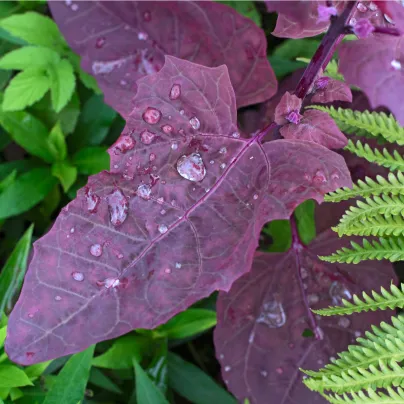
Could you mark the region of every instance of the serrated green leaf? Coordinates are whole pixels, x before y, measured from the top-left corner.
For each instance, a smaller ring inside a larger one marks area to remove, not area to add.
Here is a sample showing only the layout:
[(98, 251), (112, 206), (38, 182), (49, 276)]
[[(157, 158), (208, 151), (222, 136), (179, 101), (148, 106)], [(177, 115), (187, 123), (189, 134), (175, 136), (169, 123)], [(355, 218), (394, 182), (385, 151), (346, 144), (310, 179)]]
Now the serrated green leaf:
[(25, 386), (34, 385), (27, 376), (23, 370), (14, 365), (0, 364), (0, 388), (8, 388)]
[(75, 77), (72, 65), (70, 63), (68, 60), (63, 59), (59, 63), (49, 66), (48, 69), (50, 75), (51, 81), (50, 90), (51, 88), (51, 98), (53, 107), (56, 112), (60, 112), (67, 104), (72, 96), (75, 86)]
[(43, 68), (53, 64), (57, 64), (60, 60), (58, 53), (51, 49), (43, 47), (33, 46), (25, 46), (12, 51), (3, 56), (0, 60), (0, 69), (13, 70), (22, 70), (32, 68)]
[(79, 173), (89, 175), (95, 174), (103, 170), (108, 170), (110, 166), (110, 157), (108, 153), (106, 148), (102, 147), (88, 147), (80, 150), (74, 155), (72, 159), (72, 163), (77, 167)]
[(0, 194), (0, 219), (3, 219), (17, 215), (30, 209), (42, 200), (50, 191), (56, 183), (57, 180), (51, 174), (50, 168), (36, 168), (18, 177), (4, 192)]
[(48, 139), (49, 146), (56, 161), (60, 161), (65, 159), (67, 155), (67, 147), (64, 135), (62, 131), (60, 123), (56, 123), (49, 134)]
[(34, 45), (49, 47), (57, 50), (64, 49), (66, 46), (65, 42), (55, 22), (50, 18), (35, 12), (27, 12), (23, 14), (10, 15), (12, 16), (5, 18), (0, 21), (0, 27), (4, 29), (14, 36)]
[(0, 313), (10, 308), (13, 298), (20, 290), (27, 266), (27, 260), (31, 245), (33, 226), (32, 224), (20, 239), (4, 265), (0, 273)]
[(159, 389), (149, 378), (145, 372), (136, 360), (137, 359), (133, 359), (133, 365), (135, 369), (136, 387), (136, 395), (138, 404), (169, 404), (162, 393)]
[(39, 68), (31, 68), (23, 71), (16, 75), (10, 82), (5, 91), (2, 106), (3, 111), (14, 111), (21, 110), (33, 104), (37, 101), (41, 99), (50, 88), (50, 80), (43, 69)]
[(66, 193), (76, 180), (77, 176), (77, 168), (72, 165), (66, 161), (63, 161), (52, 164), (52, 175), (58, 178), (63, 188)]
[(299, 236), (302, 242), (307, 245), (316, 237), (315, 214), (315, 202), (312, 200), (307, 200), (299, 205), (296, 209), (294, 213), (296, 219)]
[(84, 351), (74, 355), (69, 359), (57, 376), (48, 393), (47, 394), (43, 404), (76, 404), (84, 398), (85, 390), (90, 373), (91, 363), (95, 346), (93, 345)]
[(41, 158), (47, 162), (51, 162), (54, 161), (54, 155), (49, 147), (48, 138), (48, 131), (45, 125), (39, 120), (30, 114), (24, 111), (12, 112), (5, 112), (0, 110), (0, 123), (14, 141), (31, 154)]

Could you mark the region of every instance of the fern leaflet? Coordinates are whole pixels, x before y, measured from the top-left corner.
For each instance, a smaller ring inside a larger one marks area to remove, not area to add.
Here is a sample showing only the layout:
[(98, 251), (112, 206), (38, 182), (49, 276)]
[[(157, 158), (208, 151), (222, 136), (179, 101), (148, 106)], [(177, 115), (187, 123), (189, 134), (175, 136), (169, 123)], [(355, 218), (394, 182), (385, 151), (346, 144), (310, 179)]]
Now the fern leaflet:
[(342, 403), (351, 404), (404, 404), (404, 390), (399, 386), (395, 391), (392, 387), (388, 387), (385, 392), (377, 392), (373, 389), (369, 388), (366, 391), (366, 393), (362, 391), (356, 392), (352, 392), (350, 397), (345, 392), (342, 396), (334, 395), (323, 395), (330, 403), (335, 404), (344, 404)]

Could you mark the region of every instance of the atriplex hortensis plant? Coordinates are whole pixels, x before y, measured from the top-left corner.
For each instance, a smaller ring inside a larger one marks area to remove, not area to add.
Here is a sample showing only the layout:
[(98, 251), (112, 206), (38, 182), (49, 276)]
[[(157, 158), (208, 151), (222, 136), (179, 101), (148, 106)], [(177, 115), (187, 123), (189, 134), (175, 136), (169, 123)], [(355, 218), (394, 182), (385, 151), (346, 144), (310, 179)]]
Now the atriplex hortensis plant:
[[(324, 397), (303, 388), (299, 367), (315, 369), (343, 348), (370, 323), (387, 318), (384, 314), (334, 321), (318, 320), (310, 310), (338, 303), (361, 290), (387, 286), (394, 275), (390, 265), (368, 265), (363, 271), (322, 263), (316, 256), (330, 254), (339, 241), (326, 232), (307, 247), (300, 241), (292, 219), (293, 243), (288, 253), (277, 255), (255, 253), (261, 228), (269, 220), (289, 219), (297, 205), (311, 198), (321, 202), (325, 194), (351, 185), (350, 175), (343, 158), (329, 148), (342, 148), (348, 143), (344, 135), (326, 111), (302, 108), (314, 103), (349, 102), (353, 98), (347, 84), (322, 75), (339, 44), (340, 69), (348, 83), (364, 90), (373, 106), (386, 105), (402, 124), (404, 115), (400, 100), (403, 84), (400, 59), (404, 9), (398, 3), (318, 2), (267, 2), (268, 10), (278, 12), (275, 36), (298, 38), (327, 32), (294, 91), (283, 94), (270, 123), (254, 133), (243, 133), (237, 126), (237, 107), (265, 101), (274, 95), (278, 86), (266, 56), (265, 34), (250, 21), (224, 5), (208, 2), (90, 2), (55, 2), (50, 4), (52, 13), (70, 46), (82, 56), (82, 68), (95, 76), (107, 102), (126, 118), (126, 127), (117, 142), (110, 148), (111, 170), (91, 177), (76, 199), (64, 208), (50, 232), (35, 244), (35, 249), (20, 297), (10, 317), (6, 347), (12, 361), (31, 364), (82, 350), (95, 342), (119, 336), (135, 328), (153, 328), (215, 290), (220, 290), (215, 343), (225, 382), (238, 399), (258, 403), (326, 402)], [(340, 43), (346, 33), (355, 33), (359, 40)]]

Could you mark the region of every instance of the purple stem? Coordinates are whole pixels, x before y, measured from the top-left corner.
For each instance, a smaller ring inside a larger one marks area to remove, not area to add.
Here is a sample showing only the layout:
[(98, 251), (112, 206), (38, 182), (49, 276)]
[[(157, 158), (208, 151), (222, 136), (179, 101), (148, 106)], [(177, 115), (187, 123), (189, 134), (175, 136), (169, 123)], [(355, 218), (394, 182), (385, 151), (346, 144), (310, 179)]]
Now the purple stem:
[(356, 1), (348, 1), (346, 6), (342, 13), (336, 18), (332, 20), (330, 27), (320, 44), (299, 82), (295, 91), (295, 95), (302, 99), (305, 98), (313, 83), (320, 73), (327, 65), (331, 59), (336, 48), (343, 37), (345, 28), (350, 18), (352, 12), (356, 4)]

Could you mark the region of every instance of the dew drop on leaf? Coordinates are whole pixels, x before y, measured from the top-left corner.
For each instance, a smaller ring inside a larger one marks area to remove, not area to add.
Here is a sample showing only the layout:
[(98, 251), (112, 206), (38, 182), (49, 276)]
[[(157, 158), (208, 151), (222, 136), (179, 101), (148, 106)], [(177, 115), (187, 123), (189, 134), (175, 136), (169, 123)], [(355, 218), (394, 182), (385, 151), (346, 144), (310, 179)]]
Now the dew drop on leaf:
[(308, 300), (309, 304), (314, 304), (319, 302), (319, 296), (315, 294), (312, 294), (308, 295)]
[(341, 305), (342, 303), (342, 299), (344, 299), (348, 300), (352, 298), (352, 294), (351, 293), (341, 282), (335, 281), (330, 285), (329, 294), (329, 295), (334, 305)]
[(171, 145), (171, 149), (174, 150), (176, 150), (178, 148), (178, 144), (176, 143), (172, 143)]
[(239, 138), (240, 136), (241, 135), (237, 132), (233, 132), (235, 133), (232, 133), (232, 137), (235, 138)]
[(149, 156), (149, 161), (151, 162), (155, 160), (156, 158), (156, 154), (155, 153), (151, 153)]
[(132, 136), (128, 135), (122, 135), (117, 141), (114, 146), (115, 146), (115, 149), (120, 151), (121, 152), (125, 153), (127, 151), (132, 150), (135, 146), (136, 143)]
[(166, 233), (168, 231), (168, 227), (164, 224), (162, 224), (158, 226), (158, 231), (162, 234)]
[(171, 269), (169, 268), (167, 268), (163, 271), (167, 274), (170, 274), (171, 273)]
[(120, 280), (116, 278), (108, 278), (106, 279), (105, 279), (103, 283), (104, 283), (105, 288), (109, 289), (110, 287), (114, 288), (120, 285)]
[(338, 325), (343, 328), (348, 328), (350, 324), (350, 320), (346, 317), (340, 317), (338, 321)]
[(401, 62), (395, 59), (391, 61), (391, 66), (396, 70), (401, 70)]
[(270, 328), (279, 328), (283, 326), (286, 322), (286, 315), (282, 304), (276, 300), (274, 300), (264, 303), (260, 314), (256, 321), (257, 323), (261, 323), (265, 324)]
[(177, 162), (177, 170), (180, 175), (184, 178), (190, 181), (197, 182), (201, 181), (205, 178), (206, 174), (206, 169), (204, 164), (202, 158), (199, 153), (193, 153), (189, 155), (184, 155), (179, 158)]
[(76, 11), (78, 11), (79, 7), (77, 4), (72, 4), (71, 6), (71, 10), (75, 12)]
[(267, 377), (268, 374), (267, 371), (263, 370), (259, 373), (264, 377)]
[(196, 117), (192, 117), (189, 121), (190, 124), (193, 129), (198, 130), (200, 127), (200, 122), (198, 118)]
[(357, 7), (358, 11), (362, 12), (366, 12), (367, 10), (366, 4), (365, 6), (362, 2), (359, 2), (357, 5)]
[(220, 147), (219, 153), (222, 154), (226, 154), (227, 152), (227, 148), (226, 147), (222, 147), (221, 149)]
[(182, 264), (177, 262), (175, 265), (176, 268), (179, 269), (182, 267)]
[(84, 274), (80, 272), (74, 271), (73, 273), (72, 271), (72, 276), (74, 280), (80, 282), (84, 280)]
[(225, 366), (224, 369), (225, 372), (229, 372), (231, 369), (231, 367), (229, 366)]
[(174, 84), (171, 89), (170, 92), (169, 97), (171, 100), (175, 100), (179, 98), (181, 94), (181, 86), (178, 84)]
[(254, 200), (257, 200), (258, 199), (258, 195), (256, 194), (254, 194), (253, 197)]
[(89, 188), (87, 188), (85, 192), (85, 196), (87, 204), (87, 208), (90, 213), (95, 213), (100, 202), (100, 197), (97, 195), (92, 193), (91, 189)]
[(281, 367), (277, 367), (279, 368), (276, 368), (276, 372), (281, 375), (282, 373), (283, 375), (283, 369)]
[(313, 177), (313, 182), (318, 183), (326, 183), (327, 181), (326, 177), (323, 171), (319, 170), (317, 170), (317, 171)]
[(150, 11), (146, 11), (143, 13), (143, 17), (144, 21), (149, 22), (151, 21), (151, 15)]
[(63, 299), (58, 295), (54, 297), (54, 300), (59, 301)]
[(102, 246), (99, 244), (93, 244), (90, 248), (90, 254), (96, 257), (100, 257), (101, 256), (103, 251), (102, 250)]
[(136, 192), (138, 196), (145, 200), (149, 200), (150, 198), (151, 193), (151, 189), (150, 185), (146, 184), (140, 184), (138, 187)]
[(148, 34), (144, 32), (139, 32), (138, 35), (138, 39), (141, 40), (147, 40), (148, 38)]
[(73, 233), (75, 232), (75, 228), (73, 226), (70, 230), (70, 233), (74, 234)]
[(173, 127), (171, 125), (165, 124), (167, 125), (163, 125), (162, 128), (163, 132), (166, 134), (171, 134), (173, 130)]
[(162, 115), (160, 111), (158, 109), (150, 107), (148, 107), (145, 111), (142, 116), (144, 121), (149, 124), (153, 125), (158, 123), (160, 120)]
[(156, 134), (147, 130), (143, 130), (140, 135), (140, 139), (143, 144), (151, 144), (156, 136)]
[(224, 163), (223, 162), (220, 166), (221, 169), (225, 169), (226, 168), (226, 164)]
[(128, 201), (127, 199), (120, 189), (116, 188), (113, 192), (106, 197), (108, 203), (108, 207), (110, 215), (110, 219), (111, 223), (115, 226), (119, 226), (125, 221), (127, 217), (128, 207)]

